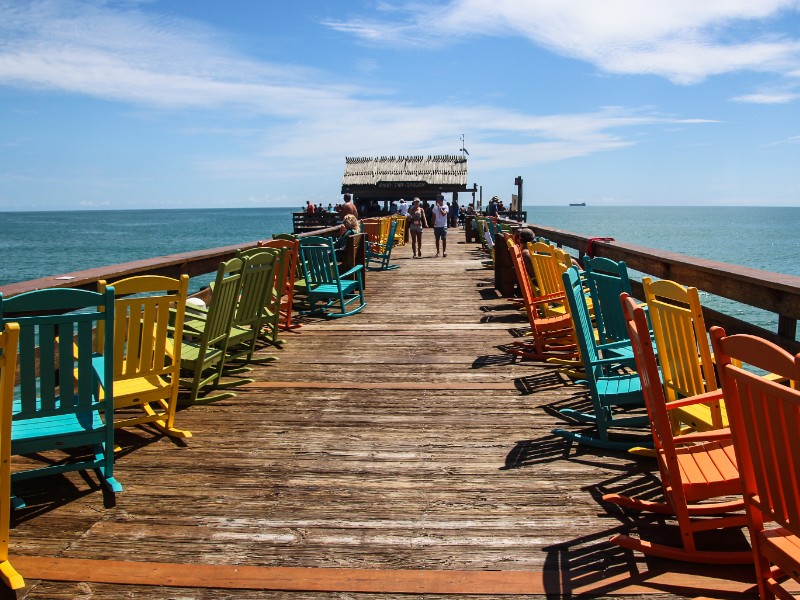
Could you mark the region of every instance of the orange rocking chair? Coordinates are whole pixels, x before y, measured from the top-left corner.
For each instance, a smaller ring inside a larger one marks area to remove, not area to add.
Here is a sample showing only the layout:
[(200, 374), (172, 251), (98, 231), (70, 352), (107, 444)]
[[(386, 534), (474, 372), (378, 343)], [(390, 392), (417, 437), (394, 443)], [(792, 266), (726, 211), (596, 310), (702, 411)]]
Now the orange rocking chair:
[(538, 297), (534, 295), (531, 282), (524, 265), (520, 248), (511, 240), (507, 240), (509, 250), (531, 329), (531, 336), (523, 341), (514, 342), (504, 351), (527, 359), (544, 360), (551, 358), (576, 359), (578, 354), (572, 319), (568, 313), (555, 316), (543, 316), (544, 307), (556, 301), (565, 302), (564, 293)]
[(757, 575), (760, 598), (764, 600), (796, 598), (781, 583), (788, 578), (800, 583), (800, 491), (797, 486), (800, 466), (800, 391), (761, 376), (737, 363), (775, 374), (793, 382), (800, 380), (800, 354), (794, 356), (768, 341), (751, 335), (726, 335), (723, 329), (714, 326), (711, 330), (712, 343), (726, 401), (736, 455), (739, 462), (744, 490), (744, 499)]
[(604, 495), (603, 500), (630, 509), (661, 514), (670, 514), (676, 517), (681, 535), (682, 547), (670, 546), (622, 535), (615, 536), (609, 541), (622, 547), (673, 560), (715, 564), (741, 564), (752, 563), (752, 553), (747, 551), (698, 550), (695, 538), (695, 533), (729, 527), (743, 527), (748, 522), (743, 511), (742, 488), (732, 440), (728, 430), (695, 432), (675, 437), (668, 413), (673, 410), (707, 400), (707, 393), (667, 403), (660, 379), (645, 312), (628, 294), (623, 293), (621, 298), (651, 425), (665, 501), (656, 502), (614, 494)]

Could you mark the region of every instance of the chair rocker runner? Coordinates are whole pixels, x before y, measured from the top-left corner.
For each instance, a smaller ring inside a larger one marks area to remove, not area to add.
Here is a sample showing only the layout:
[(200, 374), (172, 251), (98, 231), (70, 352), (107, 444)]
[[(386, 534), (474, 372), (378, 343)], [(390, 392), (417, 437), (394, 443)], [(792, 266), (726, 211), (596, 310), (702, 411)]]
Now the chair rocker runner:
[(645, 312), (629, 295), (623, 294), (622, 301), (647, 406), (665, 500), (659, 503), (615, 494), (604, 495), (603, 500), (629, 509), (675, 515), (681, 533), (682, 547), (650, 542), (624, 535), (616, 535), (609, 541), (622, 547), (669, 559), (712, 564), (745, 564), (753, 561), (751, 552), (699, 550), (695, 540), (696, 533), (728, 527), (742, 527), (746, 524), (745, 514), (733, 512), (743, 507), (740, 473), (729, 431), (695, 432), (675, 437), (668, 413), (682, 406), (690, 406), (704, 401), (706, 394), (667, 403), (660, 379)]
[[(366, 305), (362, 275), (363, 265), (358, 265), (341, 274), (339, 272), (332, 238), (309, 236), (302, 239), (300, 243), (301, 264), (307, 285), (307, 293), (309, 308), (305, 313), (323, 312), (327, 317), (340, 317), (352, 315), (361, 311)], [(354, 304), (355, 308), (348, 308)]]
[[(8, 322), (17, 322), (20, 328), (19, 359), (19, 385), (15, 390), (11, 444), (11, 455), (32, 455), (52, 451), (88, 447), (92, 449), (92, 455), (83, 454), (49, 462), (44, 466), (11, 473), (12, 482), (54, 474), (94, 469), (104, 486), (113, 494), (123, 489), (114, 476), (114, 425), (112, 416), (114, 396), (113, 349), (113, 327), (106, 326), (104, 330), (104, 354), (94, 352), (94, 330), (99, 322), (113, 323), (115, 313), (113, 288), (109, 286), (103, 294), (80, 289), (62, 288), (36, 290), (5, 299), (0, 294), (0, 328)], [(15, 507), (25, 506), (19, 498), (12, 498)]]
[[(115, 317), (113, 325), (114, 349), (114, 428), (129, 427), (148, 423), (169, 436), (182, 438), (192, 437), (191, 432), (176, 428), (174, 424), (178, 395), (182, 338), (189, 277), (185, 274), (178, 279), (152, 275), (145, 275), (114, 281)], [(98, 325), (97, 350), (102, 352), (104, 322)], [(102, 279), (98, 284), (99, 293), (104, 293), (108, 286)], [(139, 415), (129, 413), (130, 409), (138, 409)]]
[(8, 555), (11, 501), (10, 467), (12, 418), (14, 387), (19, 331), (19, 326), (15, 323), (6, 323), (0, 334), (0, 576), (5, 584), (12, 589), (22, 589), (25, 585), (23, 578), (10, 563)]
[(593, 413), (586, 413), (571, 409), (561, 409), (560, 414), (582, 423), (594, 424), (597, 429), (597, 436), (570, 430), (554, 429), (551, 433), (585, 445), (618, 450), (627, 450), (632, 447), (652, 444), (647, 440), (638, 439), (627, 441), (612, 439), (610, 429), (647, 427), (648, 421), (646, 414), (629, 414), (630, 409), (645, 408), (640, 378), (636, 373), (618, 371), (618, 367), (633, 361), (616, 355), (613, 350), (621, 344), (628, 347), (626, 342), (597, 345), (579, 271), (573, 265), (562, 275), (569, 309), (575, 328), (575, 333), (587, 376), (583, 382), (588, 386), (592, 401)]
[(800, 423), (800, 392), (766, 377), (761, 377), (741, 364), (777, 375), (795, 384), (800, 380), (800, 355), (794, 356), (768, 341), (749, 335), (726, 335), (722, 328), (712, 327), (710, 336), (731, 422), (731, 432), (742, 479), (745, 507), (760, 596), (764, 600), (797, 598), (783, 586), (783, 581), (790, 578), (800, 584), (800, 495), (798, 484), (800, 469), (800, 447), (797, 434)]

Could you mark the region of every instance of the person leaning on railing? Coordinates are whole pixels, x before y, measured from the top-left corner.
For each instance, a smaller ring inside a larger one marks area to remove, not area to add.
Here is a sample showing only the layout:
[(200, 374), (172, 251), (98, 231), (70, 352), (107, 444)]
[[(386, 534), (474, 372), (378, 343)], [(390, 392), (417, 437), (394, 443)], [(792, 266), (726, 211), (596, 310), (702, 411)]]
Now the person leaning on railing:
[(334, 248), (338, 260), (341, 260), (341, 256), (347, 245), (347, 238), (359, 233), (359, 221), (353, 214), (347, 214), (344, 217), (340, 235), (334, 243)]

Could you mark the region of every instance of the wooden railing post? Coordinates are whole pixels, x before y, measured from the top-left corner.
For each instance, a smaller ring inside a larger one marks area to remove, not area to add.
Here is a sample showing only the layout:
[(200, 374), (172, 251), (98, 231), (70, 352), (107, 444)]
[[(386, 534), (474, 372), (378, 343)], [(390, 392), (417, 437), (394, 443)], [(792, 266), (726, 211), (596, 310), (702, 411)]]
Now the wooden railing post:
[(780, 337), (785, 338), (792, 341), (796, 341), (797, 325), (797, 319), (785, 316), (786, 315), (778, 315), (778, 328), (777, 332)]

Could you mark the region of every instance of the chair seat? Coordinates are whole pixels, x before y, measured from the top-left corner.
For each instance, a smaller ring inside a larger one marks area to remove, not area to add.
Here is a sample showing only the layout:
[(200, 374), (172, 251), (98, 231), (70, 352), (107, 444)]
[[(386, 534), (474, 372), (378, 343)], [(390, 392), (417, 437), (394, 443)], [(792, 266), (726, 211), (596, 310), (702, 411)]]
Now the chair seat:
[(613, 397), (613, 405), (622, 405), (628, 403), (638, 405), (642, 405), (642, 392), (641, 381), (637, 373), (631, 373), (617, 376), (613, 376), (598, 378), (596, 382), (597, 391), (600, 397)]
[[(712, 497), (741, 494), (741, 487), (738, 468), (732, 440), (727, 440), (710, 442), (689, 446), (680, 446), (675, 449), (687, 500), (691, 502)], [(664, 460), (663, 456), (659, 454), (659, 460)]]
[[(181, 360), (182, 363), (188, 362), (192, 363), (198, 361), (199, 358), (200, 346), (191, 342), (183, 341), (182, 347)], [(214, 360), (219, 356), (222, 355), (221, 349), (209, 347), (205, 353), (204, 362), (210, 362)]]
[[(326, 295), (337, 296), (340, 292), (338, 285), (331, 283), (312, 285), (308, 292), (314, 294), (322, 296)], [(350, 292), (358, 287), (358, 282), (354, 280), (340, 280), (341, 284), (341, 291), (346, 294)]]
[(800, 539), (790, 531), (782, 527), (778, 527), (770, 530), (759, 532), (759, 536), (763, 553), (771, 562), (780, 567), (784, 574), (797, 578), (798, 573), (800, 573)]
[(127, 401), (132, 398), (138, 398), (142, 401), (146, 401), (146, 398), (155, 394), (160, 398), (164, 396), (163, 391), (171, 387), (169, 383), (161, 377), (156, 375), (152, 375), (141, 377), (135, 377), (127, 379), (116, 379), (114, 385), (114, 392), (115, 402), (123, 399)]
[[(12, 427), (12, 453), (21, 454), (59, 448), (65, 445), (63, 441), (65, 437), (72, 437), (87, 436), (86, 443), (103, 442), (105, 425), (97, 411), (80, 413), (59, 414), (14, 421)], [(96, 436), (97, 440), (92, 440), (92, 436)]]

